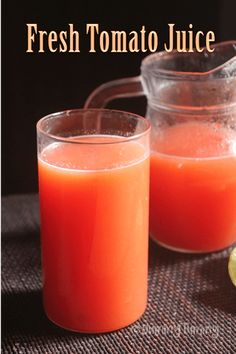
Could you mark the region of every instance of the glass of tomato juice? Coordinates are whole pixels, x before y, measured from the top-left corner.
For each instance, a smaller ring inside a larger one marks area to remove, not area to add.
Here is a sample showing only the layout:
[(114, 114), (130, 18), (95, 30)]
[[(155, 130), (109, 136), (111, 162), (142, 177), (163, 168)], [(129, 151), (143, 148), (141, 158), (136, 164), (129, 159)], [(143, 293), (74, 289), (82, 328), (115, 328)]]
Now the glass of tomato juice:
[(147, 295), (148, 233), (149, 177), (149, 140), (150, 126), (148, 120), (131, 113), (101, 109), (78, 109), (52, 114), (41, 119), (37, 125), (39, 186), (40, 203), (44, 308), (49, 319), (61, 327), (74, 331), (96, 333), (116, 330), (132, 323), (142, 315), (146, 307)]

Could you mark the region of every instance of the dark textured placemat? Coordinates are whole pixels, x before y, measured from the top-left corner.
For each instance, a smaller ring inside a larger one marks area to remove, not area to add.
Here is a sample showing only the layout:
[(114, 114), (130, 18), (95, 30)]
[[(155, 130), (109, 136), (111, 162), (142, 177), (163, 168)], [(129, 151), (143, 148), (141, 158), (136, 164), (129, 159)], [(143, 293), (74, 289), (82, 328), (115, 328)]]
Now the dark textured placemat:
[(161, 353), (165, 354), (172, 353), (190, 354), (195, 353), (236, 353), (236, 290), (230, 282), (227, 272), (227, 265), (229, 250), (207, 255), (186, 255), (168, 251), (150, 242), (149, 272), (149, 296), (147, 309), (143, 317), (133, 325), (116, 332), (100, 335), (81, 335), (65, 331), (50, 323), (44, 315), (41, 298), (39, 225), (37, 196), (33, 195), (24, 196), (10, 196), (2, 198), (2, 349), (2, 353), (43, 353), (47, 354), (86, 353), (129, 353), (142, 354)]

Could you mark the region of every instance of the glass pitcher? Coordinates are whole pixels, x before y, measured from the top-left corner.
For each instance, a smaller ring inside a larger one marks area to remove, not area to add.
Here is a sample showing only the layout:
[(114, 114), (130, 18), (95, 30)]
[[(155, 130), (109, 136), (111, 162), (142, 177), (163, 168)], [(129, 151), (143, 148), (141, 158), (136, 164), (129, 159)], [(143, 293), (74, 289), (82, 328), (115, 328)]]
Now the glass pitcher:
[(150, 120), (152, 128), (151, 139), (150, 219), (150, 237), (163, 246), (177, 251), (188, 252), (209, 252), (222, 249), (236, 242), (236, 41), (229, 41), (216, 44), (213, 52), (209, 52), (204, 48), (203, 52), (183, 53), (174, 52), (170, 53), (161, 52), (147, 56), (142, 62), (140, 76), (115, 80), (100, 86), (88, 97), (84, 107), (102, 107), (114, 98), (147, 95), (147, 106), (146, 117)]

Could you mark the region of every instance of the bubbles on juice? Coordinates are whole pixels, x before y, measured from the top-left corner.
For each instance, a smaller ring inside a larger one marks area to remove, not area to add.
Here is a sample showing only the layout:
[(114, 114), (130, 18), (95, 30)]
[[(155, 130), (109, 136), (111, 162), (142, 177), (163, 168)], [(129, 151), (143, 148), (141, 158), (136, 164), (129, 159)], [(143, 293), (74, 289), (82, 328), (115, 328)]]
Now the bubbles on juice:
[(232, 129), (217, 123), (208, 123), (193, 121), (178, 124), (165, 128), (157, 134), (152, 136), (152, 148), (154, 152), (160, 153), (172, 156), (187, 158), (204, 158), (219, 157), (236, 154), (236, 132)]
[[(53, 143), (43, 150), (40, 159), (53, 166), (69, 170), (92, 171), (114, 169), (126, 167), (142, 161), (149, 156), (147, 151), (146, 153), (144, 146), (137, 142), (131, 141), (125, 141), (121, 143), (120, 137), (108, 136), (95, 136), (89, 136), (79, 137), (76, 142), (74, 137), (70, 143)], [(108, 144), (109, 141), (112, 144)], [(118, 144), (115, 143), (117, 140)]]

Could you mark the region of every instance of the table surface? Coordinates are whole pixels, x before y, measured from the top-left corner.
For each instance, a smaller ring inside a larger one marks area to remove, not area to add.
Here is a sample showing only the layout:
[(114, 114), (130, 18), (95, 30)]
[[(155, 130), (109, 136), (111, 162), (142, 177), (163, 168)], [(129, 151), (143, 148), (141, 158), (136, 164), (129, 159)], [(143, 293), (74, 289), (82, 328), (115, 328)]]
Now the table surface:
[(165, 354), (218, 353), (236, 353), (236, 289), (230, 281), (227, 271), (227, 265), (230, 249), (215, 253), (202, 255), (181, 254), (163, 249), (150, 241), (149, 253), (149, 288), (148, 305), (145, 313), (139, 321), (132, 325), (116, 332), (99, 335), (88, 335), (72, 333), (59, 328), (49, 322), (44, 313), (42, 305), (39, 225), (38, 206), (38, 195), (19, 195), (2, 197), (2, 353), (43, 353), (47, 354), (86, 353), (136, 353), (144, 354), (161, 353)]

